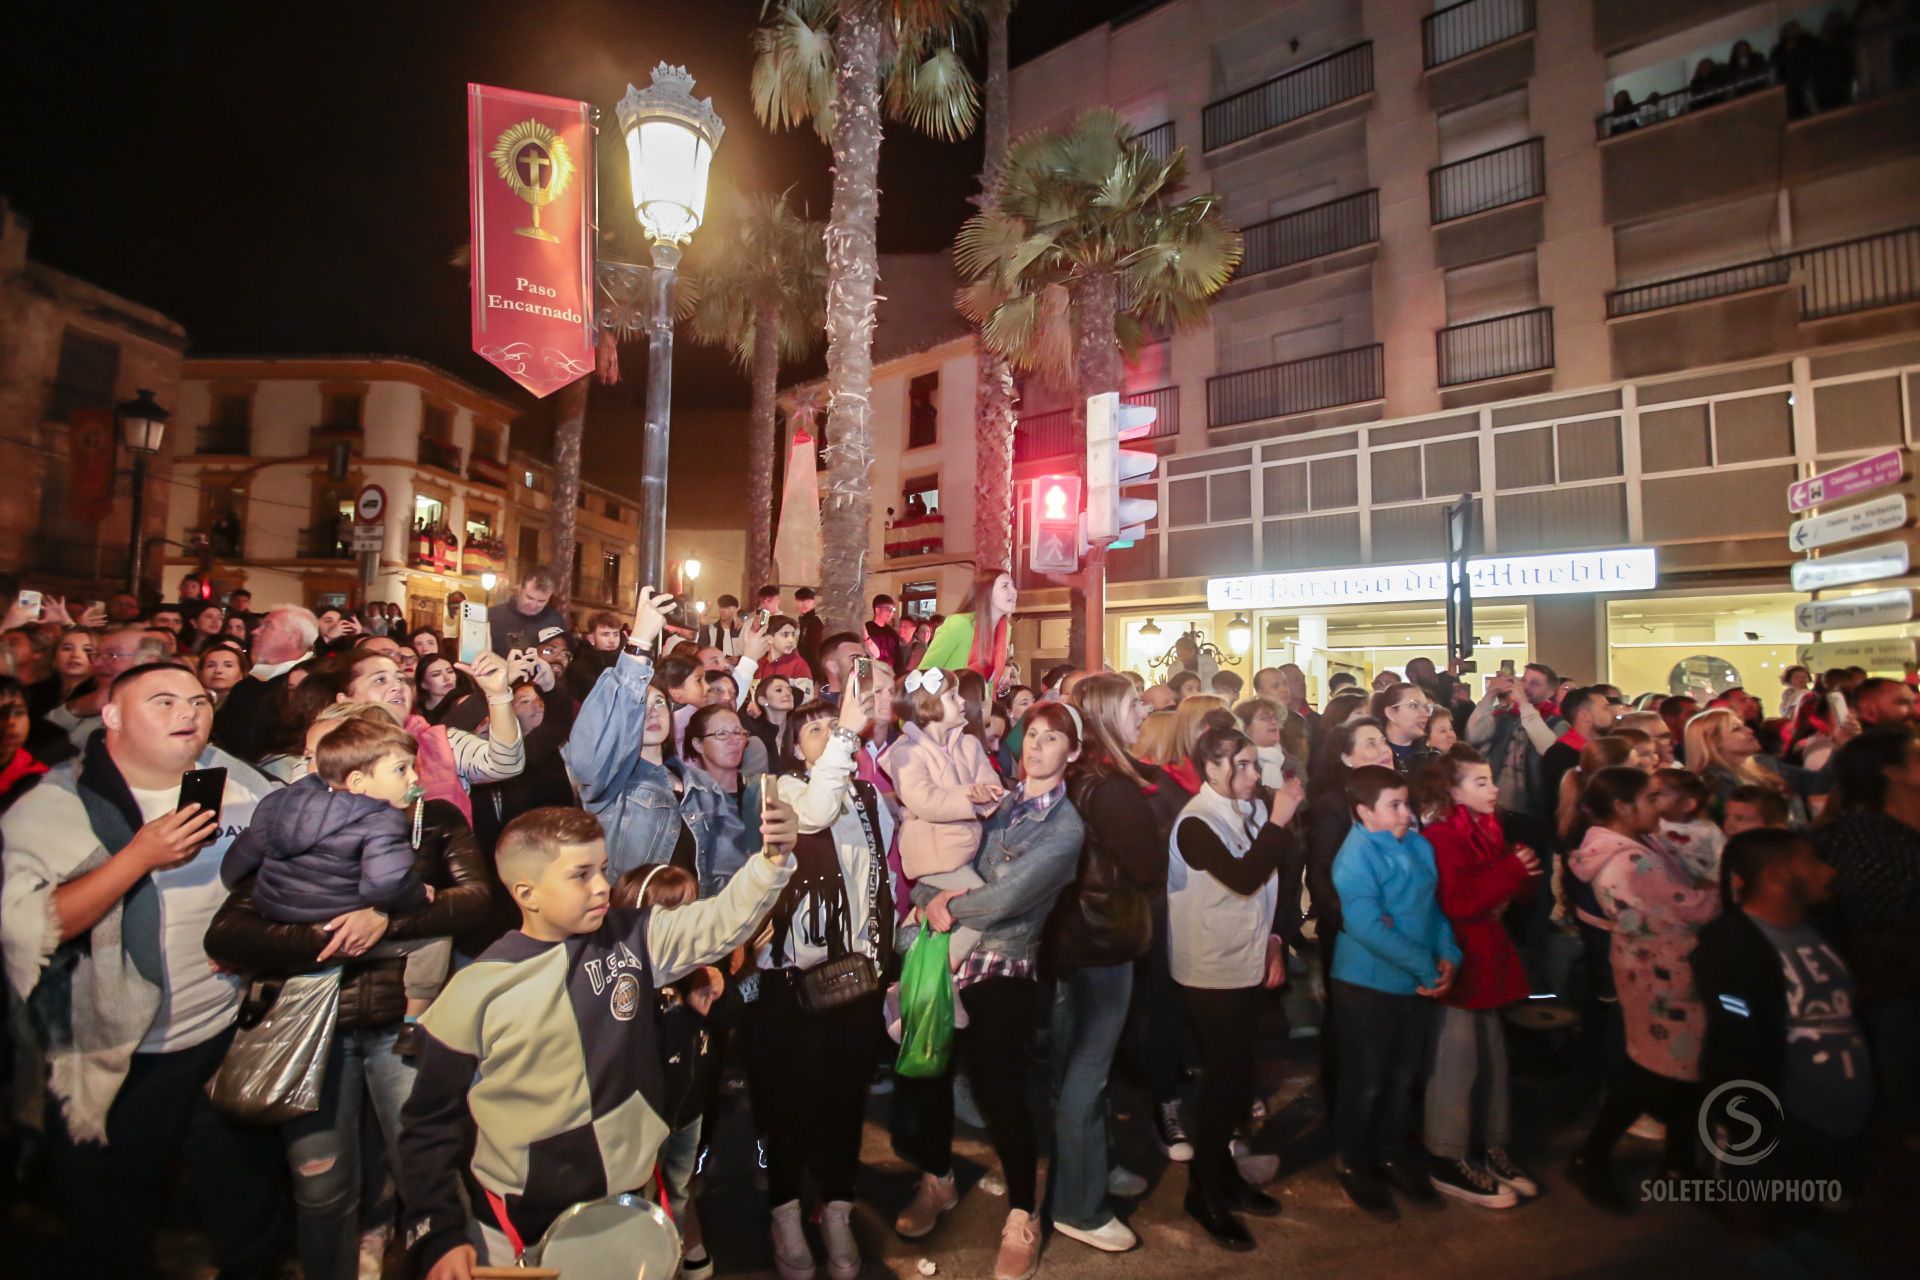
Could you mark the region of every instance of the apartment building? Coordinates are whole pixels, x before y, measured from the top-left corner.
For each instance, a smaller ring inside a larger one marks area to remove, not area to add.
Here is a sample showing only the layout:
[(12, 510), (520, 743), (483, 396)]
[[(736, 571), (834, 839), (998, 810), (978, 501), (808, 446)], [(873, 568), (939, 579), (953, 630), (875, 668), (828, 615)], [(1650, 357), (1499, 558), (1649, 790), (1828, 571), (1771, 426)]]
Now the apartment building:
[[(1879, 448), (1915, 445), (1920, 404), (1920, 30), (1911, 5), (1856, 6), (1716, 0), (1484, 0), (1432, 6), (1413, 0), (1170, 0), (1135, 10), (1013, 70), (1014, 130), (1065, 124), (1090, 100), (1114, 105), (1157, 151), (1186, 148), (1190, 188), (1215, 190), (1245, 238), (1245, 261), (1201, 328), (1149, 345), (1127, 375), (1127, 398), (1157, 407), (1159, 521), (1145, 540), (1112, 553), (1105, 650), (1115, 663), (1149, 671), (1179, 632), (1194, 630), (1251, 669), (1297, 659), (1316, 675), (1393, 668), (1443, 642), (1443, 606), (1430, 575), (1379, 572), (1441, 559), (1443, 506), (1475, 494), (1479, 551), (1506, 585), (1481, 598), (1481, 670), (1529, 656), (1645, 690), (1718, 662), (1759, 688), (1795, 655), (1784, 489), (1789, 480)], [(1017, 477), (1074, 469), (1083, 450), (1068, 404), (1028, 388), (1016, 444)], [(1023, 599), (1043, 616), (1015, 640), (1043, 660), (1064, 652), (1066, 591), (1032, 581)], [(972, 368), (958, 345), (943, 354), (942, 381)], [(943, 452), (946, 473), (967, 474), (971, 458)], [(949, 518), (945, 547), (965, 552)]]
[[(569, 608), (570, 618), (578, 624), (594, 611), (607, 609), (626, 617), (631, 613), (638, 583), (637, 535), (639, 516), (637, 499), (583, 479), (578, 506)], [(503, 584), (518, 584), (532, 568), (554, 564), (551, 522), (553, 509), (554, 469), (550, 461), (515, 446), (509, 451), (509, 482), (505, 535), (513, 556), (508, 570), (501, 573)]]

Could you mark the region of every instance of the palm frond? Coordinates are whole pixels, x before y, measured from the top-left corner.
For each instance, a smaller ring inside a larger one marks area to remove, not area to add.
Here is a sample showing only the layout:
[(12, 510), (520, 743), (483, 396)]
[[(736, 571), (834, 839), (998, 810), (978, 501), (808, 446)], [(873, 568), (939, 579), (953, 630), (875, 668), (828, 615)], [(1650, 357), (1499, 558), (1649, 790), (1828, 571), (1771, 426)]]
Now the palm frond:
[(886, 107), (892, 115), (919, 131), (942, 140), (953, 141), (971, 133), (978, 118), (979, 96), (977, 83), (954, 47), (945, 44), (922, 53), (903, 47), (895, 57), (886, 86)]
[(830, 5), (789, 0), (772, 12), (769, 23), (756, 29), (752, 39), (756, 54), (749, 87), (756, 116), (771, 129), (783, 129), (811, 122), (824, 141), (831, 138), (836, 64), (832, 45)]

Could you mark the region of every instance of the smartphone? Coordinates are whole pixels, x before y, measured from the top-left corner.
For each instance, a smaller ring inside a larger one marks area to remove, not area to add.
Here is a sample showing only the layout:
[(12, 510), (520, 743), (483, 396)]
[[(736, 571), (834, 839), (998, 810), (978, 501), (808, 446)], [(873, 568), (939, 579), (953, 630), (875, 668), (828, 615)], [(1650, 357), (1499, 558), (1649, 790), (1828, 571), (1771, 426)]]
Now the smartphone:
[(176, 808), (183, 808), (190, 804), (198, 804), (202, 810), (213, 813), (217, 822), (221, 809), (228, 771), (223, 766), (205, 769), (191, 770), (183, 774)]
[(769, 610), (762, 608), (755, 611), (755, 629), (764, 632), (768, 627), (771, 615)]
[(741, 799), (742, 821), (748, 837), (749, 847), (757, 850), (766, 847), (760, 831), (764, 801), (764, 787), (767, 781), (764, 775), (745, 788)]
[(484, 602), (464, 601), (462, 607), (458, 654), (458, 661), (463, 664), (471, 664), (483, 653), (491, 649), (492, 639), (486, 606)]
[(17, 605), (27, 614), (29, 621), (37, 621), (41, 619), (43, 607), (43, 597), (41, 592), (28, 589), (23, 589), (18, 592), (17, 599)]
[(872, 689), (873, 682), (874, 658), (864, 657), (855, 657), (853, 671), (853, 679), (855, 687), (861, 689)]
[(1499, 667), (1499, 673), (1504, 676), (1509, 677), (1513, 677), (1516, 673), (1516, 665), (1514, 660), (1510, 658), (1501, 660)]
[(1852, 717), (1852, 712), (1848, 705), (1845, 695), (1837, 691), (1831, 691), (1827, 695), (1831, 715), (1836, 727)]

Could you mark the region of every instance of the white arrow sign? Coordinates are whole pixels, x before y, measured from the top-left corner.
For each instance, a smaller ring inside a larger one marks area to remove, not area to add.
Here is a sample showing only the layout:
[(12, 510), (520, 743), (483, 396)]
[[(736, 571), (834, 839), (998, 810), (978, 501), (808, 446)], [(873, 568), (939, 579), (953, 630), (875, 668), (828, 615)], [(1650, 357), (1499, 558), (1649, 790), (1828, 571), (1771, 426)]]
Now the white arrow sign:
[(1911, 520), (1908, 499), (1904, 494), (1891, 494), (1857, 505), (1794, 522), (1789, 531), (1790, 547), (1797, 552), (1838, 544), (1905, 527)]
[(1902, 624), (1914, 618), (1914, 594), (1912, 590), (1898, 589), (1824, 601), (1807, 602), (1797, 606), (1795, 612), (1796, 629), (1805, 632), (1820, 632)]
[(1916, 640), (1912, 638), (1889, 638), (1799, 645), (1797, 660), (1818, 673), (1836, 667), (1859, 666), (1871, 672), (1899, 671), (1916, 663)]
[(1790, 570), (1791, 585), (1795, 591), (1814, 591), (1907, 575), (1910, 568), (1910, 547), (1905, 541), (1894, 541), (1793, 563)]

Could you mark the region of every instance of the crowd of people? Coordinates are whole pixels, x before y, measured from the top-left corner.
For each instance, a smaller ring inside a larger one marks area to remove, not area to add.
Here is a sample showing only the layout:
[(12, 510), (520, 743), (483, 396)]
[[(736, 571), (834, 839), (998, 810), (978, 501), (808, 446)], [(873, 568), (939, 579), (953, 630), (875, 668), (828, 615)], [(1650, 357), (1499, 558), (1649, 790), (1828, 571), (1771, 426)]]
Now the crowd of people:
[[(1423, 657), (1371, 681), (1336, 673), (1318, 706), (1298, 665), (1235, 674), (1182, 638), (1161, 680), (1059, 665), (1026, 684), (1009, 638), (1020, 598), (1008, 573), (987, 571), (946, 618), (908, 621), (881, 595), (864, 630), (827, 633), (807, 589), (690, 619), (647, 589), (628, 618), (598, 612), (572, 627), (535, 571), (492, 611), (484, 648), (380, 611), (267, 607), (190, 579), (176, 604), (13, 602), (0, 649), (0, 934), (9, 985), (10, 1192), (45, 1196), (65, 1220), (77, 1275), (149, 1276), (154, 1230), (180, 1171), (224, 1276), (272, 1275), (290, 1247), (309, 1280), (378, 1275), (391, 1245), (433, 1280), (467, 1280), (476, 1264), (508, 1265), (571, 1204), (623, 1191), (658, 1196), (679, 1227), (687, 1276), (713, 1269), (698, 1210), (709, 1177), (750, 1170), (765, 1188), (772, 1258), (782, 1280), (861, 1274), (853, 1211), (871, 1095), (888, 1090), (894, 1148), (918, 1175), (906, 1202), (878, 1206), (909, 1241), (933, 1236), (961, 1195), (953, 1155), (956, 1113), (986, 1130), (1005, 1188), (996, 1280), (1033, 1276), (1047, 1235), (1107, 1253), (1141, 1246), (1128, 1217), (1150, 1182), (1116, 1162), (1113, 1129), (1137, 1114), (1171, 1164), (1186, 1164), (1184, 1213), (1225, 1250), (1257, 1248), (1245, 1219), (1282, 1212), (1251, 1146), (1266, 1116), (1253, 1028), (1286, 1016), (1276, 990), (1301, 983), (1340, 1183), (1356, 1207), (1380, 1220), (1443, 1198), (1497, 1212), (1543, 1194), (1542, 1142), (1516, 1128), (1508, 1094), (1510, 1013), (1543, 1000), (1577, 1012), (1598, 1110), (1564, 1177), (1600, 1209), (1631, 1210), (1612, 1160), (1628, 1132), (1661, 1140), (1663, 1178), (1717, 1177), (1695, 1118), (1708, 1090), (1736, 1078), (1772, 1089), (1786, 1116), (1763, 1176), (1824, 1178), (1851, 1197), (1879, 1137), (1909, 1140), (1920, 1057), (1920, 754), (1911, 684), (1852, 670), (1787, 672), (1777, 717), (1744, 688), (1637, 698), (1533, 664), (1471, 684)], [(947, 935), (956, 1040), (945, 1071), (895, 1074), (900, 959), (925, 930)], [(317, 1096), (293, 1099), (260, 1074), (253, 1031), (317, 982), (331, 996)], [(722, 1141), (730, 1073), (745, 1081), (749, 1142)], [(1029, 1074), (1044, 1035), (1050, 1119), (1032, 1107)], [(1124, 1116), (1109, 1100), (1122, 1079), (1149, 1104)]]

